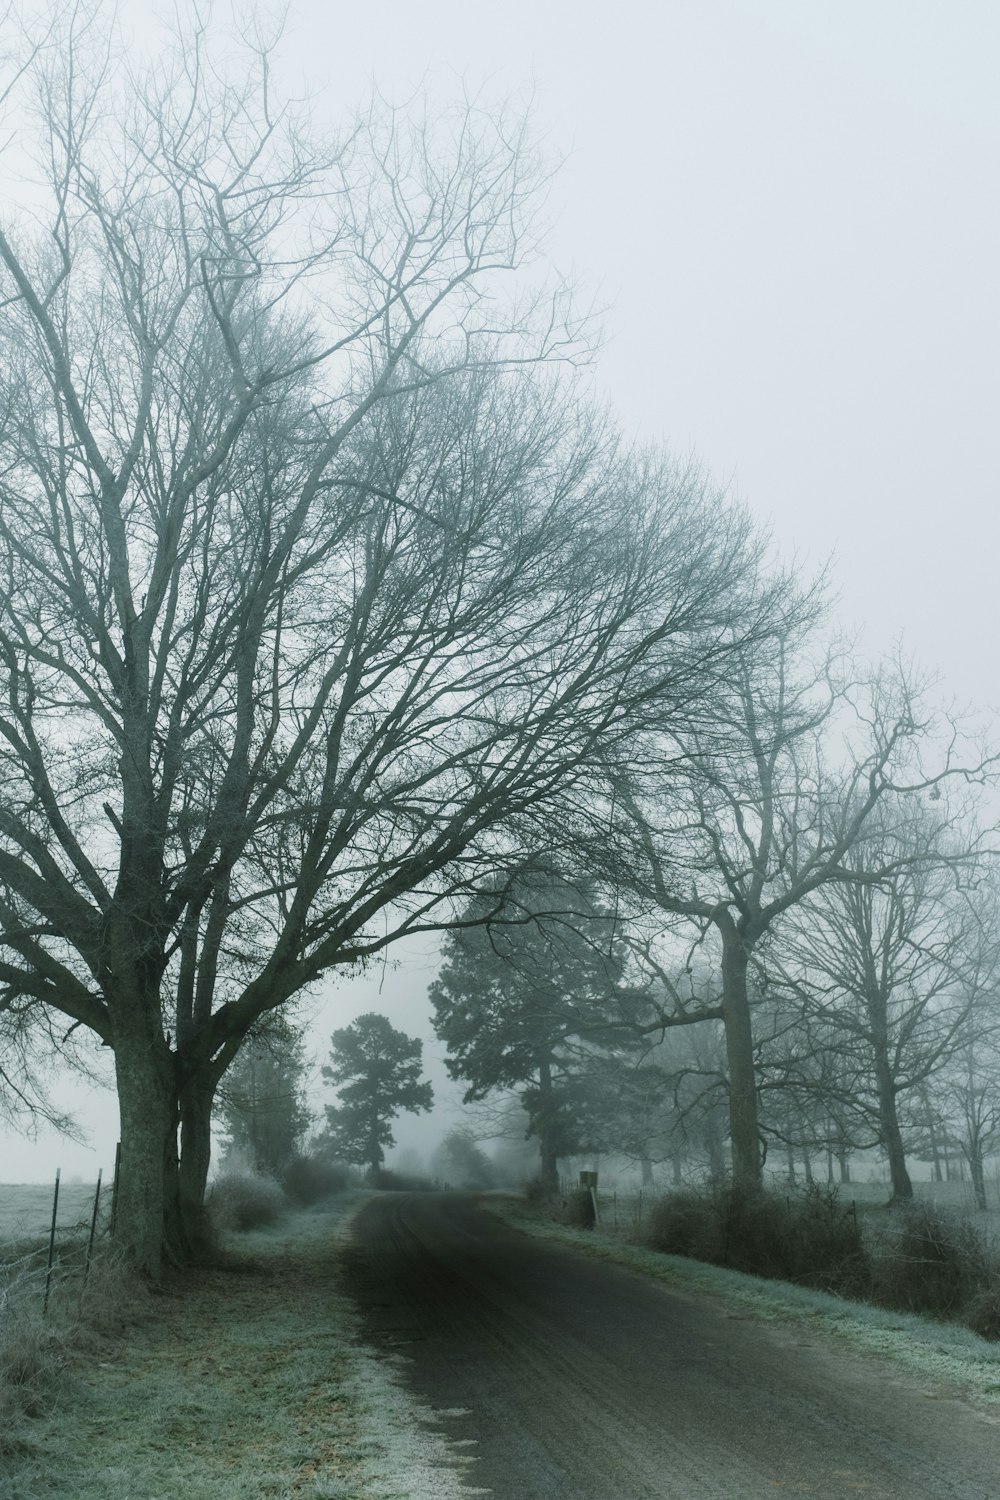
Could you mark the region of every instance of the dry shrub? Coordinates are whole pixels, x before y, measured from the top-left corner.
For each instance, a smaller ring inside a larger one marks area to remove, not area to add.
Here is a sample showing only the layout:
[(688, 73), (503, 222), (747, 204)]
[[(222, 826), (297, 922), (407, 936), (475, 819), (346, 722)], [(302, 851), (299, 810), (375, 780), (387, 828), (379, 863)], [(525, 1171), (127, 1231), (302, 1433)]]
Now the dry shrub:
[(970, 1329), (984, 1339), (995, 1341), (1000, 1340), (1000, 1285), (994, 1284), (973, 1297), (966, 1309), (964, 1321)]
[(774, 1246), (780, 1277), (800, 1284), (852, 1297), (866, 1297), (870, 1294), (872, 1275), (870, 1259), (856, 1213), (842, 1204), (835, 1189), (811, 1185), (802, 1192), (784, 1199), (771, 1195), (772, 1202), (780, 1206), (774, 1225), (776, 1233), (785, 1237)]
[(292, 1160), (283, 1171), (281, 1182), (285, 1193), (292, 1202), (304, 1207), (311, 1206), (346, 1189), (351, 1179), (350, 1169), (345, 1163), (335, 1162), (316, 1156), (300, 1156)]
[(155, 1305), (148, 1282), (130, 1266), (123, 1255), (112, 1245), (104, 1245), (95, 1252), (85, 1283), (79, 1295), (79, 1318), (84, 1327), (97, 1334), (106, 1335), (116, 1334), (154, 1313)]
[(916, 1203), (902, 1211), (889, 1233), (881, 1241), (874, 1264), (874, 1299), (887, 1307), (934, 1316), (962, 1317), (990, 1287), (994, 1269), (988, 1245), (975, 1226), (926, 1203)]
[(382, 1167), (374, 1174), (369, 1173), (367, 1180), (369, 1184), (379, 1189), (391, 1191), (429, 1192), (434, 1190), (434, 1184), (429, 1178), (416, 1174), (410, 1174)]
[(226, 1174), (218, 1178), (212, 1188), (208, 1201), (210, 1219), (217, 1230), (243, 1232), (275, 1223), (286, 1209), (287, 1201), (281, 1187), (273, 1179), (248, 1172)]
[(643, 1238), (652, 1248), (714, 1263), (770, 1279), (780, 1279), (849, 1295), (866, 1295), (870, 1279), (868, 1259), (856, 1217), (839, 1203), (835, 1193), (814, 1187), (788, 1198), (770, 1192), (743, 1193), (729, 1186), (672, 1193), (652, 1206)]
[(534, 1207), (541, 1207), (549, 1201), (549, 1193), (540, 1176), (534, 1176), (524, 1182), (522, 1189), (523, 1196), (528, 1204)]
[(643, 1229), (643, 1238), (650, 1247), (659, 1251), (718, 1264), (724, 1263), (723, 1256), (724, 1236), (715, 1196), (711, 1191), (690, 1189), (672, 1193), (652, 1204)]

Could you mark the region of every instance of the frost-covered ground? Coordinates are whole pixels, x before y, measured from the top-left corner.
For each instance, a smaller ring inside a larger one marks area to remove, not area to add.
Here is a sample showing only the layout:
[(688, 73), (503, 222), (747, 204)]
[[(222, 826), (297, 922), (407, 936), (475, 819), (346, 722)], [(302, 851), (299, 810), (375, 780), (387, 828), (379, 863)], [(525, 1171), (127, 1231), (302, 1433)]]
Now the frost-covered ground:
[(761, 1319), (803, 1322), (856, 1349), (888, 1358), (926, 1381), (960, 1388), (962, 1393), (994, 1404), (1000, 1401), (1000, 1344), (985, 1341), (966, 1329), (843, 1299), (828, 1294), (773, 1281), (624, 1243), (610, 1231), (584, 1231), (545, 1221), (525, 1210), (522, 1200), (496, 1195), (484, 1200), (484, 1205), (532, 1235), (566, 1244), (590, 1256), (639, 1271), (678, 1289), (701, 1292), (722, 1298)]
[(65, 1369), (34, 1414), (14, 1431), (0, 1431), (0, 1496), (6, 1500), (203, 1500), (454, 1500), (474, 1492), (460, 1482), (465, 1463), (445, 1439), (430, 1432), (423, 1419), (431, 1414), (404, 1391), (398, 1358), (378, 1356), (359, 1343), (355, 1312), (339, 1284), (340, 1256), (352, 1217), (367, 1195), (353, 1191), (313, 1210), (290, 1213), (269, 1229), (233, 1237), (231, 1248), (240, 1259), (231, 1267), (206, 1268), (147, 1302), (146, 1311), (118, 1336), (78, 1342)]
[[(341, 1285), (342, 1250), (354, 1215), (369, 1195), (354, 1190), (315, 1210), (294, 1212), (269, 1229), (233, 1238), (243, 1269), (208, 1271), (151, 1304), (153, 1312), (117, 1339), (97, 1343), (70, 1365), (59, 1389), (3, 1454), (2, 1500), (172, 1500), (180, 1493), (188, 1500), (293, 1500), (456, 1500), (471, 1495), (460, 1447), (447, 1440), (449, 1412), (432, 1411), (408, 1392), (401, 1358), (365, 1347), (355, 1312)], [(847, 1347), (874, 1354), (903, 1366), (934, 1394), (946, 1387), (993, 1406), (1000, 1400), (1000, 1349), (967, 1331), (639, 1248), (607, 1233), (575, 1230), (532, 1218), (521, 1200), (488, 1194), (482, 1203), (528, 1233), (572, 1247), (580, 1253), (632, 1268), (680, 1291), (720, 1298), (758, 1319), (802, 1323)]]

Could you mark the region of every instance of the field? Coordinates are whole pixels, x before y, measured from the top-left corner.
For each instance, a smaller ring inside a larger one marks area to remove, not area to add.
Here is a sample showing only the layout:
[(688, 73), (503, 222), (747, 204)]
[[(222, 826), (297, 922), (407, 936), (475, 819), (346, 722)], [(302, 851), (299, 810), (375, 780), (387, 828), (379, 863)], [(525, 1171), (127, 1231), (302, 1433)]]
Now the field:
[[(971, 1182), (957, 1180), (942, 1182), (923, 1180), (914, 1181), (915, 1200), (931, 1202), (953, 1214), (969, 1218), (980, 1231), (1000, 1242), (1000, 1177), (992, 1170), (986, 1181), (987, 1212), (976, 1210)], [(602, 1186), (597, 1195), (603, 1229), (628, 1237), (639, 1232), (651, 1204), (672, 1190), (666, 1182), (640, 1192), (634, 1181), (626, 1178), (616, 1187), (614, 1177), (609, 1177), (606, 1187)], [(845, 1184), (837, 1189), (839, 1201), (847, 1208), (854, 1204), (873, 1231), (877, 1226), (880, 1211), (887, 1203), (890, 1191), (887, 1181), (869, 1179)], [(787, 1188), (783, 1179), (775, 1178), (768, 1185), (773, 1191), (797, 1191)], [(564, 1194), (576, 1185), (568, 1178), (563, 1186)], [(817, 1178), (817, 1185), (825, 1189), (825, 1182)], [(797, 1190), (802, 1191), (801, 1178)]]
[[(0, 1185), (0, 1245), (47, 1236), (51, 1225), (54, 1183), (48, 1184)], [(96, 1182), (87, 1184), (64, 1182), (60, 1184), (57, 1223), (57, 1242), (61, 1233), (77, 1231), (89, 1225), (95, 1196)], [(110, 1181), (104, 1180), (101, 1192), (101, 1217), (103, 1221), (110, 1206)]]

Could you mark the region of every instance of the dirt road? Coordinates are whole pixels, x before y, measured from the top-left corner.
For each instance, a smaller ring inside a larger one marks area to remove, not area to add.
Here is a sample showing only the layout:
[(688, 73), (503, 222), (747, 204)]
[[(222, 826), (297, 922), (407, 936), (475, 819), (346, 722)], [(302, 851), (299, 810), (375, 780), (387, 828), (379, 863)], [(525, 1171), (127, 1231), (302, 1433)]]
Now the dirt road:
[(493, 1492), (494, 1500), (753, 1500), (780, 1494), (812, 1496), (816, 1500), (997, 1500), (1000, 1495), (1000, 1422), (871, 1358), (847, 1354), (795, 1327), (759, 1323), (710, 1298), (678, 1294), (649, 1279), (523, 1235), (459, 1196), (393, 1194), (372, 1199), (357, 1218), (348, 1263), (348, 1283), (371, 1341), (408, 1358), (406, 1379), (442, 1415), (440, 1428), (475, 1457), (466, 1482)]

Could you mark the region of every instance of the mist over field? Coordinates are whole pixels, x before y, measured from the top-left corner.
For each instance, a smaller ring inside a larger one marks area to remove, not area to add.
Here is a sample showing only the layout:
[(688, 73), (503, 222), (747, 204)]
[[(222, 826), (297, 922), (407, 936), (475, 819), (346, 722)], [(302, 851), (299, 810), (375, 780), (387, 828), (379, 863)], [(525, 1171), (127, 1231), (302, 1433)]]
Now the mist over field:
[(1000, 1316), (1000, 747), (996, 666), (998, 155), (1000, 13), (988, 4), (810, 8), (785, 0), (528, 7), (269, 5), (149, 8), (94, 0), (43, 16), (14, 2), (0, 10), (0, 1410), (0, 1492), (14, 1500), (121, 1495), (381, 1497), (751, 1498), (774, 1491), (969, 1500), (992, 1491)]

